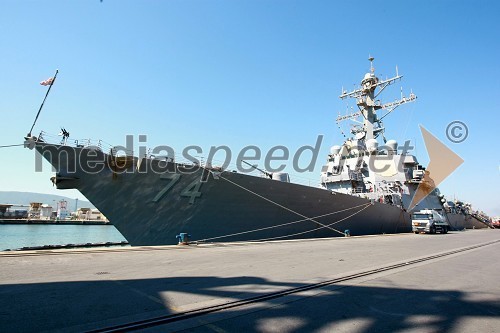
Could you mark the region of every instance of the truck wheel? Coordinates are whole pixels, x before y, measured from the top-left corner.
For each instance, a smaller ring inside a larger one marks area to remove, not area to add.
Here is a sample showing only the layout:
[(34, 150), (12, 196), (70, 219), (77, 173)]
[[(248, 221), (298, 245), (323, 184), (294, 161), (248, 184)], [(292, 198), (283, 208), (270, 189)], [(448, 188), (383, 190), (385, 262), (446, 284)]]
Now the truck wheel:
[(448, 232), (448, 228), (446, 227), (444, 227), (444, 234), (447, 234)]
[(419, 234), (419, 232), (418, 231), (414, 231), (415, 234)]
[(436, 229), (433, 225), (430, 229), (430, 233), (433, 234), (437, 233), (436, 232)]

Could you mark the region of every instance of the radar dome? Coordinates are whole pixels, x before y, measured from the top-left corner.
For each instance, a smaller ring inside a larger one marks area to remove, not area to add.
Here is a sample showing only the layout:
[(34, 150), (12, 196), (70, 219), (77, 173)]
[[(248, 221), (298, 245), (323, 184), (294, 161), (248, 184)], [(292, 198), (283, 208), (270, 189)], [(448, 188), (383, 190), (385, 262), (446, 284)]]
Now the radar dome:
[(371, 73), (366, 73), (363, 80), (367, 80), (372, 78), (375, 76)]
[(378, 143), (376, 139), (370, 139), (366, 141), (366, 146), (367, 150), (371, 153), (377, 151), (378, 147)]
[(398, 145), (396, 140), (388, 140), (386, 143), (386, 145), (389, 151), (394, 152), (398, 151), (397, 150), (397, 147)]

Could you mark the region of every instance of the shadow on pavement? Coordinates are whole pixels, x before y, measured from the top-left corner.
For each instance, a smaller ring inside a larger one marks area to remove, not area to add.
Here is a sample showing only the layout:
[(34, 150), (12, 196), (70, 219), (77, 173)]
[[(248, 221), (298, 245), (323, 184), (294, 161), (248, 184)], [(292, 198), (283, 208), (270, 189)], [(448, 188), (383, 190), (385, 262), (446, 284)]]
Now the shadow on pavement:
[[(94, 281), (82, 281), (0, 285), (0, 332), (32, 332), (60, 330), (69, 332), (102, 327), (174, 313), (182, 306), (198, 302), (205, 302), (219, 298), (243, 299), (260, 295), (264, 289), (289, 289), (300, 285), (267, 280), (256, 277), (242, 277), (224, 278), (212, 276), (124, 280), (117, 280), (110, 274), (102, 271), (101, 279)], [(456, 328), (461, 319), (467, 317), (485, 318), (500, 316), (500, 302), (472, 300), (464, 291), (440, 291), (374, 287), (356, 285), (332, 286), (329, 292), (283, 304), (266, 310), (243, 314), (239, 308), (225, 310), (229, 318), (213, 324), (230, 332), (245, 328), (245, 331), (302, 331), (331, 330), (351, 325), (358, 332), (391, 331), (425, 327), (432, 331), (448, 332)], [(207, 327), (198, 327), (191, 330), (206, 331)]]

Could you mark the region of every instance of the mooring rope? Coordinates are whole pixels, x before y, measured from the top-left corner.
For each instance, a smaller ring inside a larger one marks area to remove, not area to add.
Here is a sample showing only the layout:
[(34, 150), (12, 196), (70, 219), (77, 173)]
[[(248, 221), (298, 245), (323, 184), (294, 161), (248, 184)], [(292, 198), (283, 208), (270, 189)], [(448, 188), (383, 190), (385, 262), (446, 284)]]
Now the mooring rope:
[[(313, 229), (293, 234), (268, 238), (259, 239), (255, 240), (249, 240), (249, 242), (260, 242), (265, 241), (274, 240), (291, 237), (296, 236), (307, 233), (322, 229), (325, 227), (320, 227), (319, 227), (314, 229)], [(356, 215), (367, 208), (372, 205), (368, 202), (363, 208), (352, 214), (346, 217), (334, 222), (327, 225), (324, 226), (326, 227), (339, 223)]]
[(18, 144), (8, 145), (4, 145), (0, 146), (0, 148), (6, 148), (10, 147), (23, 146), (24, 144), (24, 143), (22, 144)]
[[(234, 182), (226, 178), (219, 174), (218, 177), (219, 177), (238, 187), (242, 188), (242, 189), (251, 193), (269, 202), (286, 210), (313, 222), (321, 225), (326, 227), (325, 225), (313, 219), (293, 210), (278, 203), (261, 195)], [(340, 234), (344, 235), (346, 234), (342, 232), (333, 228), (328, 228)]]
[[(275, 228), (300, 222), (311, 221), (320, 225), (321, 227), (295, 234), (263, 239), (262, 240), (267, 240), (290, 237), (313, 231), (325, 228), (327, 228), (346, 237), (346, 234), (330, 226), (341, 222), (357, 214), (371, 205), (371, 203), (367, 203), (355, 206), (345, 209), (313, 217), (308, 217), (302, 214), (280, 204), (255, 192), (222, 176), (220, 173), (216, 176), (254, 195), (296, 215), (303, 217), (303, 219), (269, 227), (260, 228), (252, 230), (208, 238), (196, 241), (197, 242), (205, 242), (211, 240), (230, 237), (269, 229)], [(364, 206), (364, 207), (358, 211), (338, 221), (328, 224), (324, 224), (314, 219), (335, 214), (356, 208)], [(211, 170), (205, 169), (209, 172), (213, 174)], [(259, 240), (253, 240), (256, 241), (261, 241)]]
[[(197, 242), (202, 242), (209, 241), (217, 239), (230, 237), (260, 231), (276, 228), (297, 223), (307, 221), (309, 219), (305, 218), (303, 219), (297, 220), (290, 222), (285, 223), (261, 228), (245, 231), (236, 233), (228, 234), (221, 236), (213, 237), (200, 240)], [(346, 211), (354, 209), (360, 207), (370, 205), (370, 203), (365, 203), (363, 204), (328, 213), (312, 217), (310, 219), (315, 219), (323, 217), (340, 213)], [(339, 222), (335, 222), (328, 225), (330, 226)]]

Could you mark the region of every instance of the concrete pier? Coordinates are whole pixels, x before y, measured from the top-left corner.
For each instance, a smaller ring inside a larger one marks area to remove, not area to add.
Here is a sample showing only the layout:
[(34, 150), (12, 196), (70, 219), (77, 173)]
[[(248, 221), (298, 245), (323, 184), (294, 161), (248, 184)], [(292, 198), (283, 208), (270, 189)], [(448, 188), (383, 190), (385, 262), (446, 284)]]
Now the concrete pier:
[(276, 332), (314, 331), (323, 332), (386, 332), (390, 331), (421, 332), (493, 332), (500, 327), (500, 230), (489, 229), (450, 233), (446, 235), (420, 235), (408, 234), (257, 243), (125, 248), (0, 252), (0, 332), (36, 332), (47, 331), (68, 332), (97, 331), (123, 324), (195, 311), (330, 280), (337, 282), (281, 296), (161, 323), (139, 326), (141, 331), (164, 332), (184, 330), (198, 332), (226, 332), (243, 331)]
[(0, 219), (0, 224), (12, 224), (16, 225), (23, 224), (40, 224), (45, 225), (49, 224), (68, 225), (111, 225), (110, 221), (96, 220), (53, 220), (33, 219), (27, 220), (29, 219)]

